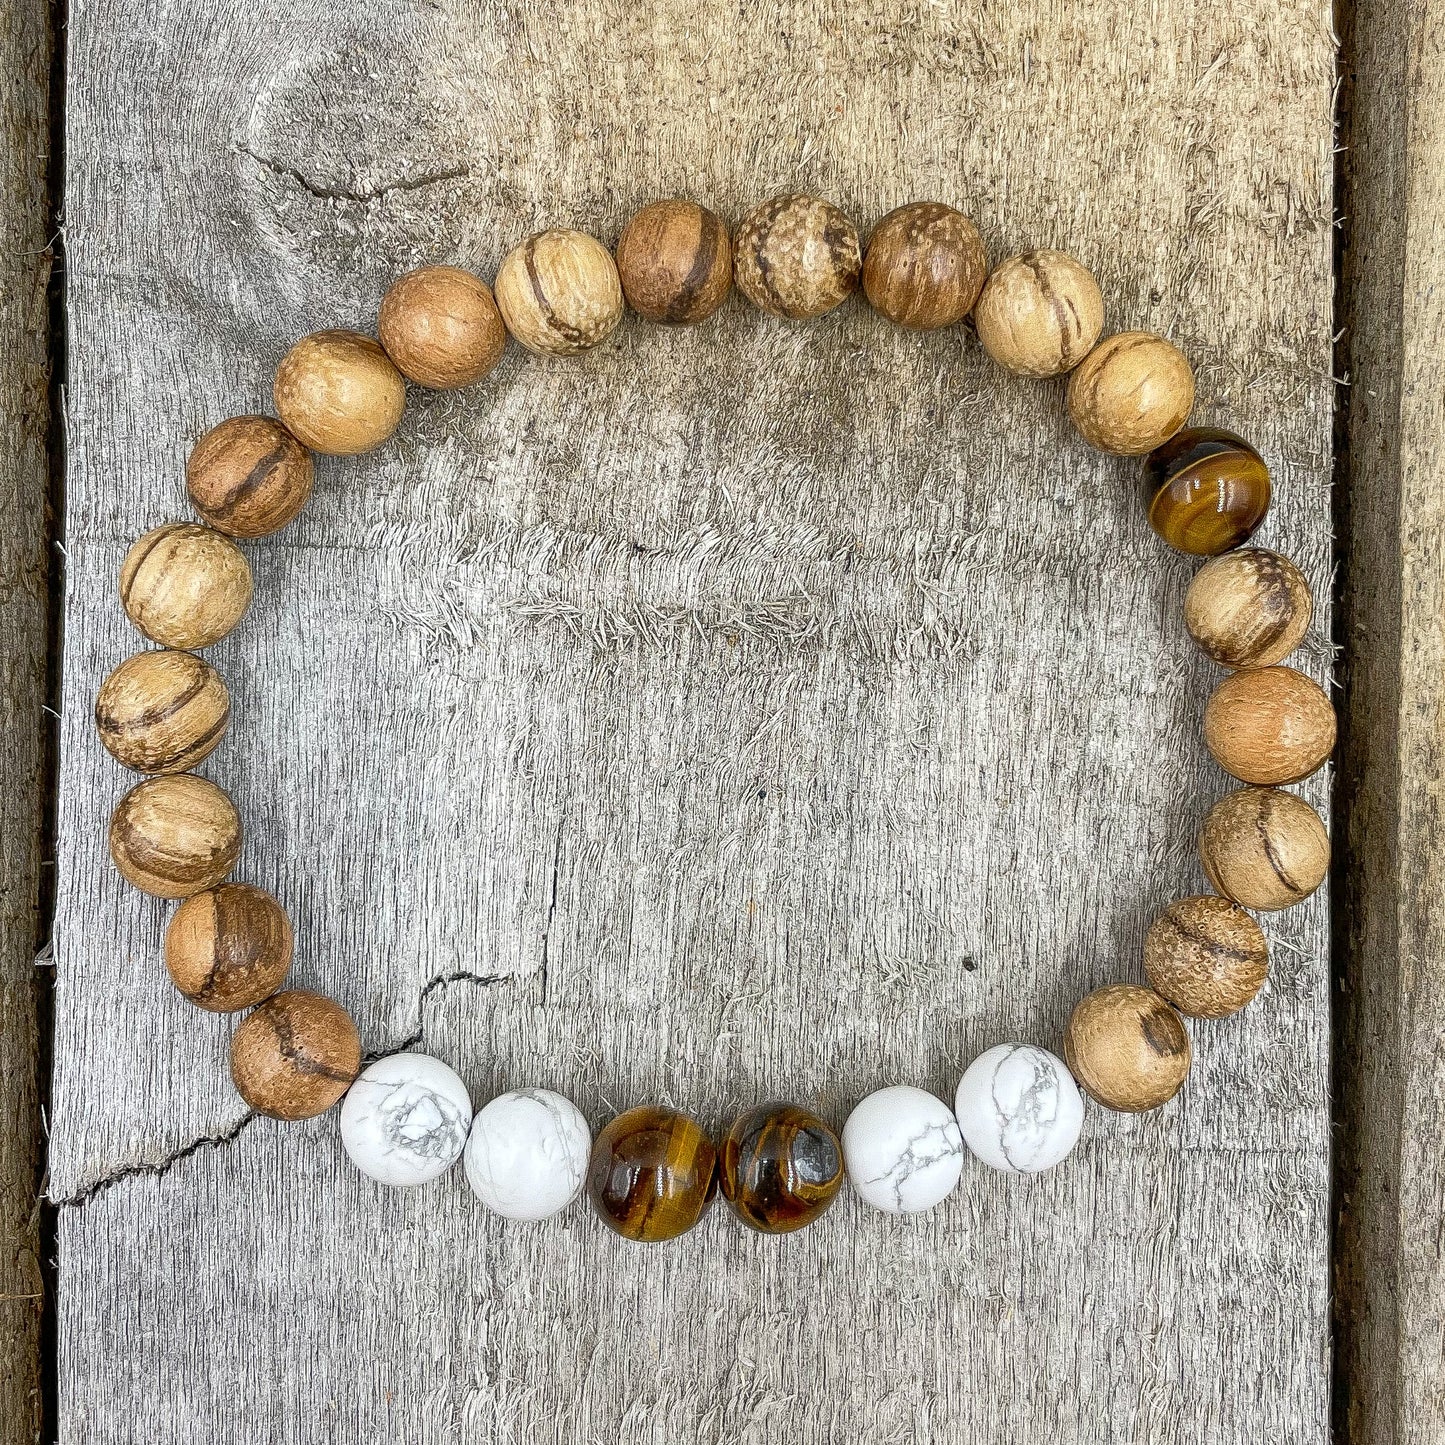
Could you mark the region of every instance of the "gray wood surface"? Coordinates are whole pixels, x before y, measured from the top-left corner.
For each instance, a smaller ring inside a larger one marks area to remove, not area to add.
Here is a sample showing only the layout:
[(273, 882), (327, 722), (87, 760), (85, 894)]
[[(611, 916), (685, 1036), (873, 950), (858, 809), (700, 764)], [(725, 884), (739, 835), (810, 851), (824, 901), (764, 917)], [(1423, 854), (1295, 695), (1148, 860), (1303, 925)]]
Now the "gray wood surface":
[[(334, 1117), (296, 1128), (246, 1120), (225, 1076), (230, 1023), (194, 1012), (169, 990), (158, 953), (166, 909), (123, 888), (104, 855), (104, 820), (128, 781), (93, 741), (88, 706), (102, 674), (138, 645), (115, 602), (114, 570), (134, 534), (184, 512), (180, 470), (191, 439), (226, 414), (266, 407), (270, 371), (293, 336), (324, 324), (369, 326), (387, 280), (420, 259), (457, 260), (490, 275), (508, 246), (542, 224), (577, 223), (610, 241), (641, 202), (681, 191), (731, 217), (783, 186), (826, 193), (867, 225), (903, 199), (939, 198), (969, 211), (996, 257), (1032, 244), (1070, 248), (1099, 272), (1114, 326), (1162, 329), (1196, 361), (1201, 420), (1233, 423), (1259, 440), (1279, 484), (1265, 540), (1295, 556), (1324, 594), (1330, 572), (1332, 40), (1325, 8), (1303, 4), (922, 6), (455, 5), (193, 7), (81, 0), (70, 31), (71, 472), (52, 1186), (60, 1206), (61, 1440), (766, 1441), (1325, 1441), (1328, 1415), (1328, 935), (1325, 897), (1271, 922), (1272, 983), (1247, 1015), (1195, 1031), (1198, 1063), (1186, 1095), (1151, 1117), (1091, 1115), (1071, 1165), (1030, 1183), (968, 1167), (958, 1195), (929, 1217), (895, 1221), (845, 1200), (823, 1226), (786, 1242), (748, 1236), (720, 1209), (680, 1243), (650, 1252), (614, 1239), (579, 1206), (556, 1225), (516, 1229), (485, 1216), (459, 1176), (418, 1194), (383, 1194), (340, 1156)], [(512, 354), (472, 395), (414, 398), (399, 440), (372, 459), (325, 466), (313, 507), (280, 541), (252, 548), (259, 598), (242, 631), (212, 652), (234, 691), (234, 732), (204, 770), (234, 792), (250, 830), (240, 875), (278, 891), (298, 925), (297, 979), (345, 1000), (373, 1051), (414, 1040), (458, 1066), (478, 1099), (522, 1082), (563, 1088), (596, 1123), (631, 1102), (668, 1099), (719, 1125), (739, 1106), (782, 1093), (842, 1117), (872, 1087), (909, 1080), (949, 1093), (972, 1055), (1012, 1036), (1052, 1044), (1082, 991), (1139, 972), (1142, 929), (1165, 900), (1200, 886), (1193, 830), (1226, 781), (1204, 753), (1199, 716), (1215, 676), (1184, 637), (1178, 609), (1190, 572), (1148, 533), (1134, 497), (1135, 467), (1087, 453), (1063, 417), (1061, 388), (1001, 377), (968, 334), (904, 336), (857, 303), (810, 327), (777, 324), (735, 301), (702, 332), (669, 333), (629, 320), (602, 352), (564, 363)], [(1326, 676), (1327, 607), (1303, 665)]]

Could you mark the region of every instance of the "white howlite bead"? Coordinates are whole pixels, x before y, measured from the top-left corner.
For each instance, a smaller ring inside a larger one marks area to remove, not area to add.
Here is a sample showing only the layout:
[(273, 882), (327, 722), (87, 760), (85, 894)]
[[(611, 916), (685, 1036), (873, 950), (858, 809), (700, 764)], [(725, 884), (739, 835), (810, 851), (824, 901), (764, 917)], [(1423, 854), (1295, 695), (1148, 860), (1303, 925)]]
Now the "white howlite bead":
[(380, 1183), (397, 1187), (413, 1187), (437, 1178), (455, 1163), (465, 1147), (471, 1114), (470, 1099), (463, 1081), (450, 1067), (435, 1058), (417, 1053), (402, 1053), (381, 1059), (368, 1066), (350, 1087), (341, 1110), (340, 1127), (343, 1146), (357, 1168)]
[(985, 1164), (1003, 1171), (1033, 1173), (1053, 1168), (1071, 1152), (1080, 1135), (1084, 1111), (1081, 1095), (1064, 1061), (1048, 1051), (1031, 1045), (1005, 1044), (989, 1049), (970, 1065), (957, 1088), (955, 1112), (968, 1148)]
[(465, 1152), (465, 1172), (472, 1187), (487, 1209), (513, 1220), (536, 1221), (555, 1215), (573, 1201), (582, 1188), (591, 1148), (591, 1132), (583, 1115), (571, 1101), (556, 1093), (538, 1088), (505, 1093), (487, 1104), (474, 1118)]
[(842, 1140), (846, 1170), (852, 1187), (866, 1202), (888, 1213), (911, 1213), (926, 1210), (944, 1199), (959, 1181), (964, 1157), (963, 1144), (956, 1119), (946, 1104), (925, 1090), (901, 1085), (878, 1090), (858, 1104), (844, 1125)]

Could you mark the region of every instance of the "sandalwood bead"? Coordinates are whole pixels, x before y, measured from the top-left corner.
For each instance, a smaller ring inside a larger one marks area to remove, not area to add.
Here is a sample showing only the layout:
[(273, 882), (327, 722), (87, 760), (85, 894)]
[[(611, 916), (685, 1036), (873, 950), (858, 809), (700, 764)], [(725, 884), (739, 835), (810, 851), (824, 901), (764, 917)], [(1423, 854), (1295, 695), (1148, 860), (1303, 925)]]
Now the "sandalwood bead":
[(243, 554), (228, 538), (212, 528), (189, 523), (172, 523), (148, 531), (131, 546), (123, 561), (119, 578), (120, 595), (126, 614), (147, 638), (164, 646), (192, 650), (210, 646), (233, 630), (249, 606), (253, 589), (252, 572)]
[(1122, 455), (1137, 455), (1153, 451), (1173, 436), (1185, 422), (1193, 405), (1195, 390), (1193, 372), (1182, 352), (1163, 337), (1143, 332), (1123, 332), (1105, 339), (1088, 354), (1071, 375), (1067, 395), (1069, 413), (1086, 442), (1100, 450)]
[(840, 209), (823, 199), (800, 194), (782, 194), (762, 204), (745, 217), (734, 238), (734, 279), (739, 289), (757, 306), (773, 315), (790, 319), (810, 319), (834, 309), (858, 288), (861, 270), (860, 242), (856, 227)]
[(691, 325), (709, 318), (724, 302), (732, 285), (732, 251), (727, 229), (716, 214), (688, 200), (672, 199), (649, 204), (630, 219), (623, 231), (616, 250), (616, 262), (626, 303), (646, 319), (665, 324)]
[(589, 1163), (587, 1184), (590, 1199), (600, 1217), (616, 1232), (630, 1239), (651, 1243), (677, 1237), (696, 1225), (713, 1199), (717, 1184), (717, 1151), (700, 1124), (685, 1114), (667, 1108), (644, 1106), (626, 1112), (611, 1121), (597, 1134)]
[(1241, 545), (1253, 535), (1265, 517), (1272, 497), (1269, 470), (1256, 449), (1236, 433), (1214, 428), (1185, 428), (1148, 455), (1143, 463), (1142, 480), (1147, 518), (1155, 532), (1175, 550), (1191, 555), (1214, 556)]
[(1301, 644), (1313, 618), (1313, 600), (1308, 583), (1296, 565), (1277, 553), (1260, 548), (1243, 548), (1212, 559), (1197, 572), (1186, 594), (1183, 611), (1186, 627), (1198, 647), (1215, 662), (1234, 670), (1269, 666), (1281, 661)]
[(1156, 992), (1184, 1015), (1209, 1019), (1223, 1018), (1240, 1010), (1254, 998), (1268, 974), (1267, 944), (1258, 922), (1240, 906), (1225, 898), (1202, 895), (1171, 902), (1152, 923), (1144, 943), (1144, 968)]
[(1065, 1031), (1064, 1049), (1067, 1065), (1083, 1089), (1100, 1104), (1119, 1112), (1141, 1112), (1163, 1105), (1181, 1089), (1191, 1064), (1191, 1043), (1179, 1014), (1152, 989), (1130, 984), (1113, 984), (1093, 991), (1076, 1005)]
[(1200, 860), (1212, 888), (1245, 907), (1261, 911), (1277, 911), (1303, 901), (1319, 887), (1328, 872), (1331, 851), (1327, 829), (1313, 807), (1297, 795), (1274, 788), (1248, 787), (1233, 791), (1216, 803), (1204, 820), (1199, 843)]
[(187, 772), (210, 754), (224, 735), (229, 719), (229, 694), (219, 673), (201, 658), (189, 652), (169, 650), (138, 653), (119, 665), (106, 677), (96, 698), (94, 716), (102, 743), (119, 762), (138, 772), (153, 774)]
[(265, 416), (242, 416), (226, 420), (203, 435), (192, 450), (186, 468), (188, 494), (198, 513), (214, 528), (231, 536), (252, 539), (267, 535), (288, 524), (299, 513), (311, 494), (315, 471), (311, 455), (282, 423)]
[(541, 355), (570, 356), (597, 346), (609, 336), (621, 319), (624, 307), (621, 283), (611, 254), (592, 236), (575, 230), (553, 229), (534, 235), (506, 256), (495, 280), (495, 298), (509, 332), (527, 349)]
[(457, 267), (438, 265), (417, 269), (399, 278), (385, 294), (377, 323), (380, 340), (390, 359), (408, 380), (431, 389), (455, 389), (473, 384), (489, 373), (500, 359), (505, 348), (506, 329), (489, 287), (481, 279)]
[(799, 1230), (823, 1215), (838, 1196), (844, 1177), (842, 1145), (834, 1131), (822, 1120), (808, 1111), (787, 1103), (769, 1103), (739, 1116), (723, 1142), (719, 1157), (720, 1189), (729, 1206), (743, 1222), (762, 1233), (779, 1234)]
[(1088, 355), (1103, 328), (1105, 305), (1094, 275), (1070, 255), (1052, 250), (1035, 250), (1004, 260), (987, 279), (974, 308), (974, 322), (981, 343), (991, 358), (1016, 375), (1044, 379), (1068, 372)]
[(301, 443), (313, 451), (331, 455), (353, 455), (373, 451), (393, 435), (401, 421), (405, 405), (405, 383), (399, 371), (378, 341), (349, 330), (327, 330), (303, 337), (292, 346), (277, 368), (272, 392), (278, 416)]
[(1242, 782), (1267, 785), (1297, 782), (1315, 772), (1330, 757), (1336, 738), (1336, 718), (1328, 698), (1316, 682), (1293, 669), (1279, 666), (1236, 672), (1219, 683), (1205, 706), (1204, 741), (1220, 766)]
[(231, 1042), (231, 1069), (234, 1085), (246, 1104), (258, 1113), (282, 1120), (301, 1120), (322, 1114), (340, 1100), (361, 1068), (361, 1044), (355, 1025), (346, 1010), (329, 998), (307, 990), (290, 990), (270, 997), (242, 1021)]
[(292, 962), (294, 932), (281, 904), (266, 891), (248, 884), (226, 883), (196, 894), (182, 902), (167, 927), (164, 940), (164, 962), (178, 990), (198, 1007), (215, 1012), (231, 1012), (260, 1003), (280, 989)]
[(862, 273), (864, 291), (871, 306), (897, 324), (914, 329), (935, 329), (952, 325), (966, 317), (977, 300), (987, 273), (987, 258), (979, 233), (967, 216), (948, 206), (935, 203), (914, 203), (894, 209), (877, 224), (869, 240)]
[(109, 829), (109, 850), (118, 869), (131, 884), (154, 897), (184, 898), (221, 883), (234, 868), (242, 842), (241, 820), (230, 798), (218, 785), (186, 772), (147, 779), (124, 796), (114, 812)]

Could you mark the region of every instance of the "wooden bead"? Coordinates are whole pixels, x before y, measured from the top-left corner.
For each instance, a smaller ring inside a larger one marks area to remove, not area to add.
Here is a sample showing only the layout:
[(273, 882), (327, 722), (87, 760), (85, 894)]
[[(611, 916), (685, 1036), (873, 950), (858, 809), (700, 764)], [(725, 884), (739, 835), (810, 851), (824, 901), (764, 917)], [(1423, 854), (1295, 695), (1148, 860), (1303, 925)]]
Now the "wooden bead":
[(1060, 375), (1074, 368), (1090, 353), (1102, 329), (1104, 318), (1103, 298), (1094, 275), (1071, 256), (1054, 250), (1033, 250), (1005, 261), (987, 278), (973, 312), (980, 343), (995, 361), (1017, 375), (1040, 379)]
[(1295, 564), (1277, 553), (1260, 548), (1243, 548), (1215, 558), (1199, 569), (1186, 594), (1183, 611), (1187, 631), (1206, 656), (1229, 669), (1266, 667), (1279, 662), (1299, 646), (1308, 631), (1313, 613), (1312, 593), (1306, 580)]
[(260, 1114), (283, 1120), (301, 1120), (322, 1114), (340, 1100), (360, 1069), (361, 1047), (358, 1032), (348, 1012), (328, 997), (305, 990), (288, 990), (268, 999), (242, 1021), (231, 1042), (231, 1072), (236, 1089), (248, 1106)]
[(178, 907), (165, 932), (164, 956), (167, 969), (180, 992), (199, 1007), (214, 1012), (231, 1012), (260, 1003), (279, 989), (292, 963), (293, 931), (284, 909), (268, 892), (248, 884), (225, 883), (189, 897)]
[(451, 389), (472, 385), (490, 372), (504, 353), (507, 332), (489, 287), (477, 277), (459, 268), (437, 265), (414, 270), (398, 279), (384, 296), (377, 325), (381, 343), (394, 364), (408, 380), (430, 389)]
[(716, 1149), (700, 1125), (689, 1116), (667, 1108), (646, 1106), (635, 1108), (615, 1118), (599, 1132), (592, 1148), (587, 1180), (589, 1196), (599, 1215), (613, 1230), (629, 1239), (652, 1242), (676, 1238), (698, 1223), (717, 1191)]
[(1235, 672), (1216, 687), (1205, 708), (1204, 737), (1210, 752), (1226, 771), (1243, 782), (1268, 785), (1296, 782), (1314, 773), (1330, 756), (1336, 739), (1336, 718), (1328, 697), (1313, 680), (1290, 668), (1279, 666)]
[(241, 416), (224, 421), (201, 437), (190, 454), (186, 469), (188, 493), (195, 510), (214, 528), (231, 536), (252, 539), (273, 533), (293, 520), (311, 495), (314, 478), (313, 457), (280, 422), (265, 416)]
[(1078, 430), (1087, 442), (1100, 450), (1122, 455), (1136, 455), (1153, 451), (1173, 436), (1186, 421), (1194, 402), (1195, 388), (1192, 370), (1182, 352), (1166, 339), (1146, 332), (1123, 332), (1105, 339), (1079, 364), (1070, 379), (1067, 395), (1068, 410)]
[(826, 1123), (809, 1112), (788, 1103), (768, 1103), (740, 1116), (726, 1136), (719, 1157), (720, 1190), (734, 1213), (749, 1226), (765, 1234), (793, 1233), (822, 1216), (836, 1199), (844, 1178), (842, 1146), (836, 1134)]
[(966, 216), (949, 206), (933, 203), (913, 203), (893, 210), (878, 223), (869, 240), (862, 275), (864, 291), (871, 306), (897, 324), (914, 329), (935, 329), (955, 324), (969, 314), (977, 300), (987, 273), (987, 258), (978, 230)]
[(507, 255), (496, 277), (495, 296), (508, 330), (527, 350), (544, 355), (566, 356), (578, 354), (603, 342), (620, 322), (624, 307), (620, 278), (611, 254), (595, 238), (580, 231), (559, 229), (539, 232)]
[(734, 238), (734, 279), (739, 289), (756, 305), (772, 315), (793, 319), (810, 319), (834, 309), (858, 288), (861, 270), (860, 240), (855, 227), (843, 212), (825, 200), (801, 194), (782, 194), (762, 204), (745, 217)]
[(188, 772), (218, 746), (229, 720), (229, 694), (220, 674), (201, 658), (189, 652), (168, 650), (137, 653), (114, 669), (102, 683), (95, 705), (95, 722), (103, 744), (120, 763), (139, 772), (151, 774)]
[(123, 560), (119, 580), (120, 597), (128, 617), (148, 639), (168, 647), (193, 650), (210, 646), (228, 634), (237, 625), (249, 605), (253, 591), (252, 572), (243, 554), (230, 540), (212, 528), (189, 523), (172, 523), (148, 531), (131, 546)]
[(1191, 1043), (1179, 1014), (1153, 990), (1133, 984), (1113, 984), (1093, 991), (1076, 1006), (1066, 1028), (1064, 1047), (1066, 1062), (1082, 1088), (1101, 1105), (1120, 1112), (1141, 1112), (1163, 1105), (1181, 1089), (1191, 1064)]
[(1175, 550), (1191, 555), (1214, 556), (1244, 544), (1263, 521), (1271, 501), (1270, 474), (1261, 456), (1245, 439), (1229, 431), (1211, 428), (1185, 428), (1149, 454), (1143, 465), (1144, 506), (1152, 529)]
[(732, 252), (727, 230), (718, 215), (692, 202), (675, 198), (650, 204), (633, 216), (622, 232), (616, 251), (616, 263), (627, 304), (646, 319), (665, 324), (693, 325), (711, 316), (724, 302), (732, 285)]
[(405, 382), (383, 347), (371, 338), (346, 330), (327, 330), (303, 337), (286, 353), (276, 371), (273, 387), (274, 404), (282, 421), (304, 446), (327, 455), (354, 455), (372, 451), (389, 439), (399, 426), (405, 407)]
[(158, 776), (142, 782), (123, 797), (111, 819), (108, 845), (117, 868), (131, 884), (154, 897), (183, 898), (220, 884), (234, 868), (243, 838), (239, 816), (228, 794), (213, 783), (189, 773)]
[(1273, 788), (1247, 787), (1229, 793), (1212, 807), (1203, 824), (1199, 844), (1200, 858), (1210, 885), (1223, 896), (1256, 911), (1275, 911), (1297, 904), (1312, 894), (1327, 876), (1331, 853), (1328, 831), (1313, 807), (1297, 795)]
[(1144, 944), (1144, 968), (1156, 992), (1186, 1016), (1219, 1019), (1239, 1011), (1254, 998), (1268, 974), (1268, 952), (1262, 929), (1250, 914), (1228, 899), (1210, 896), (1194, 896), (1170, 903), (1152, 923)]

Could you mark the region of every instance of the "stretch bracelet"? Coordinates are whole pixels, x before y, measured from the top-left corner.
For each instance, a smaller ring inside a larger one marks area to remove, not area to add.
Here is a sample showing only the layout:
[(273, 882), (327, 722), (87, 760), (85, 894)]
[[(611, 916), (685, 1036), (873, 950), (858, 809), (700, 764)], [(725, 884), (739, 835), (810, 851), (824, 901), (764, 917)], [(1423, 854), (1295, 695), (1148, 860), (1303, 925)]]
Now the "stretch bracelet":
[[(976, 227), (945, 204), (908, 204), (882, 218), (864, 250), (852, 221), (824, 199), (785, 193), (752, 210), (732, 236), (714, 213), (685, 199), (649, 204), (626, 225), (614, 254), (582, 231), (545, 230), (507, 254), (491, 288), (466, 270), (432, 265), (402, 276), (385, 295), (375, 339), (350, 331), (326, 330), (298, 340), (276, 368), (273, 417), (233, 416), (203, 435), (186, 463), (188, 497), (203, 521), (164, 524), (131, 545), (119, 573), (124, 610), (151, 643), (104, 679), (94, 710), (101, 741), (122, 764), (147, 776), (115, 808), (108, 839), (116, 867), (139, 890), (180, 902), (165, 931), (164, 960), (176, 987), (201, 1009), (247, 1013), (231, 1039), (231, 1077), (250, 1110), (282, 1120), (315, 1117), (342, 1100), (341, 1143), (361, 1171), (386, 1185), (415, 1186), (439, 1177), (459, 1160), (482, 1203), (509, 1219), (545, 1219), (586, 1191), (601, 1219), (629, 1239), (664, 1240), (691, 1229), (719, 1191), (740, 1219), (764, 1233), (792, 1232), (822, 1216), (847, 1180), (866, 1202), (891, 1213), (933, 1207), (958, 1184), (967, 1151), (997, 1170), (1037, 1172), (1062, 1162), (1080, 1136), (1086, 1095), (1109, 1110), (1145, 1111), (1171, 1100), (1190, 1071), (1191, 1041), (1182, 1018), (1219, 1019), (1248, 1005), (1265, 981), (1269, 954), (1254, 912), (1281, 910), (1310, 896), (1328, 871), (1329, 837), (1315, 809), (1282, 786), (1308, 778), (1334, 750), (1335, 712), (1320, 686), (1282, 661), (1304, 641), (1314, 608), (1307, 580), (1285, 556), (1247, 545), (1271, 503), (1270, 471), (1254, 447), (1230, 431), (1185, 427), (1196, 391), (1189, 361), (1167, 338), (1135, 330), (1102, 337), (1105, 305), (1093, 274), (1061, 251), (1028, 251), (990, 270)], [(1183, 619), (1196, 645), (1227, 672), (1204, 709), (1203, 736), (1216, 761), (1241, 784), (1209, 810), (1198, 845), (1212, 893), (1172, 901), (1147, 929), (1143, 963), (1151, 987), (1121, 982), (1091, 991), (1071, 1013), (1060, 1056), (1032, 1044), (999, 1044), (965, 1070), (952, 1105), (908, 1083), (878, 1089), (854, 1107), (841, 1132), (802, 1106), (770, 1101), (740, 1116), (720, 1141), (681, 1111), (647, 1105), (619, 1114), (593, 1135), (577, 1105), (548, 1089), (518, 1088), (474, 1111), (464, 1081), (441, 1060), (407, 1051), (364, 1064), (357, 1028), (341, 1005), (315, 992), (282, 988), (293, 957), (292, 923), (274, 896), (230, 879), (242, 842), (241, 818), (225, 791), (191, 771), (221, 742), (231, 713), (225, 681), (199, 653), (235, 628), (252, 599), (252, 572), (236, 542), (272, 534), (296, 517), (312, 491), (315, 453), (350, 456), (383, 446), (402, 420), (408, 382), (434, 390), (474, 385), (494, 368), (511, 336), (533, 353), (580, 354), (609, 337), (628, 306), (652, 322), (691, 326), (713, 315), (734, 286), (763, 311), (794, 321), (822, 315), (862, 288), (873, 307), (900, 326), (927, 331), (971, 320), (984, 350), (1012, 373), (1041, 379), (1068, 374), (1067, 411), (1090, 446), (1143, 459), (1143, 501), (1151, 527), (1176, 551), (1208, 559), (1188, 586)]]

